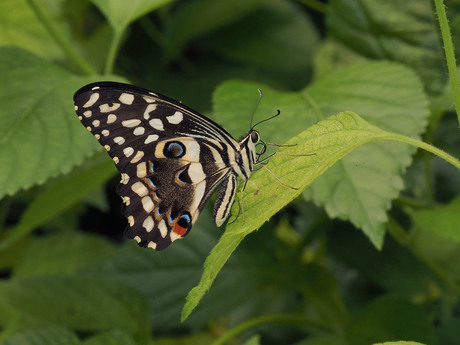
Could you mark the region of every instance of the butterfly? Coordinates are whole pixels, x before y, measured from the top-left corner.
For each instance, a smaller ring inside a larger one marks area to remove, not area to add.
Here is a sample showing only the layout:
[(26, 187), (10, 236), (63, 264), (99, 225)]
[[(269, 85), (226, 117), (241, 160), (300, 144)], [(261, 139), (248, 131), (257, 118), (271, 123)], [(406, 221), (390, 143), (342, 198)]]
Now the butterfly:
[[(224, 129), (213, 121), (179, 102), (155, 92), (131, 85), (113, 82), (98, 82), (81, 87), (74, 95), (75, 110), (83, 125), (93, 134), (108, 153), (121, 173), (121, 180), (116, 191), (122, 198), (124, 204), (122, 212), (127, 218), (126, 237), (136, 240), (140, 246), (161, 250), (166, 248), (174, 241), (187, 235), (207, 202), (219, 186), (213, 213), (215, 224), (220, 227), (229, 216), (235, 197), (239, 179), (247, 182), (266, 146), (253, 126), (241, 140), (237, 141)], [(263, 146), (260, 152), (256, 152), (256, 145), (261, 142)]]

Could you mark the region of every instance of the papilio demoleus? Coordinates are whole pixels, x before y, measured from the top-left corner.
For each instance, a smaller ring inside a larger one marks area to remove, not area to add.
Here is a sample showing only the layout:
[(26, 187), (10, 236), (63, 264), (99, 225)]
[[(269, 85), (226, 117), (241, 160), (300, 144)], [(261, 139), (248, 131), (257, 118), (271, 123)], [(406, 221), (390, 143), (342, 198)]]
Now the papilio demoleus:
[(214, 221), (217, 226), (221, 226), (228, 217), (236, 194), (238, 178), (246, 182), (250, 176), (254, 166), (259, 163), (260, 152), (256, 153), (256, 145), (260, 140), (259, 134), (252, 125), (250, 130), (240, 141), (236, 141), (228, 132), (216, 123), (179, 102), (157, 93), (130, 85), (113, 82), (98, 82), (81, 87), (74, 95), (75, 110), (82, 123), (97, 139), (108, 152), (121, 173), (121, 180), (116, 192), (122, 197), (124, 204), (122, 213), (127, 217), (126, 237), (136, 240), (140, 246), (161, 250), (166, 248), (174, 241), (183, 237), (189, 232), (205, 205), (216, 189), (220, 186), (214, 206)]

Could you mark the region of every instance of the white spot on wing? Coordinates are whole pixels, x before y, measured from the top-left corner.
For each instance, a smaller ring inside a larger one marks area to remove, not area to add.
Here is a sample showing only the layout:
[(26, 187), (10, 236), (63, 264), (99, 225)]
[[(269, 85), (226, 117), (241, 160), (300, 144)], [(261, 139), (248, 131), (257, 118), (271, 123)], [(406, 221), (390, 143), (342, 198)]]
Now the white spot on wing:
[(119, 98), (119, 101), (124, 104), (131, 105), (133, 103), (134, 99), (134, 95), (132, 94), (126, 93), (122, 93)]
[(83, 115), (87, 118), (91, 117), (92, 115), (92, 111), (88, 110), (84, 112), (83, 111)]
[(148, 120), (150, 118), (150, 114), (151, 112), (156, 110), (157, 106), (156, 104), (148, 104), (146, 108), (143, 115), (144, 119)]
[(150, 135), (145, 139), (144, 144), (148, 144), (157, 140), (158, 140), (159, 136), (155, 134), (151, 134), (153, 135)]
[(159, 119), (155, 118), (150, 120), (149, 123), (151, 127), (157, 130), (162, 131), (164, 130), (163, 122)]
[(135, 236), (133, 239), (137, 241), (139, 244), (141, 242), (141, 238), (139, 236)]
[(123, 137), (119, 136), (115, 137), (113, 140), (116, 144), (121, 145), (125, 143), (125, 139)]
[(107, 124), (109, 124), (113, 123), (117, 120), (117, 116), (114, 114), (109, 114), (107, 118)]
[(146, 213), (150, 213), (152, 212), (154, 208), (154, 204), (150, 196), (146, 196), (142, 198), (142, 204), (144, 209)]
[(100, 123), (100, 121), (98, 120), (94, 120), (92, 123), (93, 126), (95, 127), (99, 127)]
[(122, 121), (122, 125), (125, 127), (130, 128), (138, 126), (141, 122), (141, 120), (137, 119), (132, 119), (128, 120)]
[(162, 237), (165, 238), (168, 232), (168, 230), (164, 220), (162, 219), (158, 224), (158, 228)]
[(145, 228), (147, 232), (151, 232), (153, 230), (154, 224), (153, 218), (150, 216), (149, 216), (144, 220), (143, 225), (144, 229)]
[(146, 187), (140, 182), (135, 182), (131, 187), (132, 191), (138, 195), (138, 196), (143, 197), (147, 195), (148, 193), (148, 191)]
[(172, 242), (173, 242), (178, 239), (182, 238), (182, 236), (181, 236), (176, 233), (172, 231), (170, 234), (171, 243)]
[(126, 157), (130, 157), (134, 152), (134, 149), (131, 147), (127, 147), (123, 149), (123, 153), (124, 153)]
[(87, 108), (92, 106), (96, 103), (100, 96), (100, 94), (98, 93), (92, 93), (89, 99), (83, 106), (83, 108)]
[(125, 173), (122, 173), (121, 175), (121, 179), (120, 183), (124, 184), (126, 185), (129, 181), (129, 175)]
[(144, 152), (142, 151), (138, 151), (135, 156), (134, 156), (130, 162), (131, 163), (136, 163), (144, 156)]
[(173, 115), (169, 116), (166, 117), (167, 121), (172, 124), (179, 124), (183, 119), (183, 113), (178, 111), (176, 111)]
[(103, 104), (102, 104), (99, 106), (100, 112), (105, 113), (110, 112), (116, 110), (120, 107), (120, 103), (114, 103), (111, 105), (110, 105), (107, 103)]
[(105, 129), (101, 131), (101, 133), (103, 136), (107, 136), (111, 133), (106, 129)]
[(135, 223), (133, 216), (128, 216), (127, 219), (130, 226), (133, 226)]
[(148, 245), (149, 248), (151, 248), (155, 250), (157, 246), (157, 244), (155, 242), (151, 241), (150, 241)]
[(142, 178), (144, 178), (147, 174), (146, 162), (142, 162), (144, 163), (139, 163), (137, 166), (137, 177)]
[(136, 127), (133, 132), (133, 134), (137, 136), (142, 135), (145, 133), (145, 128), (143, 127)]

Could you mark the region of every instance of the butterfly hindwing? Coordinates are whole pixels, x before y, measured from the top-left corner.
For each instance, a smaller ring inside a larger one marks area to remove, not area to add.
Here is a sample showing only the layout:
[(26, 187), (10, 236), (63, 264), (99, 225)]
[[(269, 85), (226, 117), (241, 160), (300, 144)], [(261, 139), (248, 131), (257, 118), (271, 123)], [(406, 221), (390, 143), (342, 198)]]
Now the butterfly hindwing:
[(148, 246), (158, 250), (166, 248), (173, 241), (186, 235), (195, 222), (207, 201), (221, 182), (225, 180), (225, 189), (233, 195), (221, 194), (219, 208), (214, 215), (219, 214), (219, 225), (227, 218), (230, 205), (224, 205), (222, 201), (233, 202), (236, 182), (236, 176), (232, 168), (237, 159), (236, 154), (239, 144), (228, 133), (215, 123), (172, 99), (131, 85), (107, 82), (88, 85), (77, 91), (74, 97), (76, 111), (82, 123), (99, 141), (113, 159), (122, 176), (117, 192), (123, 198), (124, 204), (123, 214), (128, 218), (127, 237), (136, 239), (141, 246)]
[(162, 152), (166, 146), (173, 146), (182, 143), (184, 152), (190, 151), (199, 144), (194, 138), (176, 138), (158, 142), (155, 148), (155, 159), (151, 161), (145, 161), (129, 166), (123, 176), (122, 181), (117, 189), (117, 193), (122, 196), (125, 203), (123, 214), (128, 217), (129, 226), (127, 230), (127, 237), (136, 239), (142, 245), (162, 249), (166, 247), (173, 241), (186, 235), (198, 217), (205, 204), (229, 170), (224, 165), (216, 163), (208, 164), (198, 161), (204, 157), (211, 157), (204, 148), (199, 156), (187, 155), (177, 159), (165, 157)]

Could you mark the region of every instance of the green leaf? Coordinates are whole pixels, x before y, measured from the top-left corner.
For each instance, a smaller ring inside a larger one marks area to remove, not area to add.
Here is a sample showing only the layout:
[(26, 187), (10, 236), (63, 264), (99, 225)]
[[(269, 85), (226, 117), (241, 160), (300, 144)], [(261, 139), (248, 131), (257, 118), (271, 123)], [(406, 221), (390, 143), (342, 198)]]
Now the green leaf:
[[(304, 73), (309, 68), (314, 50), (318, 39), (318, 35), (313, 25), (295, 3), (281, 1), (272, 1), (248, 15), (241, 20), (218, 31), (211, 37), (213, 45), (224, 55), (230, 59), (252, 64), (264, 68), (277, 70), (280, 74), (292, 71)], [(286, 56), (291, 56), (287, 60)]]
[(43, 327), (45, 328), (33, 329), (29, 329), (16, 333), (12, 336), (7, 338), (4, 342), (1, 342), (1, 345), (80, 345), (81, 343), (77, 336), (74, 333), (67, 329), (62, 327)]
[(96, 277), (85, 277), (80, 275), (67, 277), (57, 276), (49, 276), (10, 280), (0, 283), (0, 322), (4, 324), (10, 321), (3, 318), (5, 310), (12, 311), (23, 321), (22, 326), (30, 324), (37, 326), (51, 324), (62, 326), (81, 331), (104, 331), (114, 329), (120, 329), (135, 335), (145, 337), (149, 332), (149, 314), (146, 304), (135, 290), (114, 280)]
[(187, 42), (201, 35), (208, 33), (238, 20), (255, 10), (267, 2), (267, 0), (254, 0), (250, 1), (242, 0), (221, 0), (217, 1), (211, 0), (197, 0), (182, 3), (173, 17), (166, 33), (167, 35), (165, 42), (166, 55), (169, 57), (176, 57)]
[(298, 156), (276, 155), (270, 161), (267, 167), (286, 184), (295, 186), (297, 189), (288, 188), (280, 184), (273, 184), (273, 176), (266, 171), (257, 174), (248, 181), (244, 196), (245, 224), (240, 218), (228, 225), (225, 232), (206, 260), (203, 274), (198, 286), (191, 290), (187, 298), (187, 302), (183, 309), (182, 320), (188, 316), (211, 285), (220, 270), (233, 252), (246, 235), (257, 229), (274, 214), (295, 198), (319, 176), (328, 168), (352, 150), (359, 146), (372, 141), (391, 137), (389, 134), (371, 125), (355, 114), (346, 112), (322, 121), (288, 141), (287, 145), (295, 145), (295, 150), (282, 150), (286, 153), (294, 153), (314, 151), (315, 156)]
[(28, 5), (26, 0), (2, 0), (0, 3), (0, 46), (12, 46), (21, 47), (41, 56), (52, 58), (62, 58), (63, 54), (62, 50), (50, 36), (41, 23), (36, 17), (34, 13)]
[(3, 81), (0, 86), (0, 93), (2, 97), (0, 101), (0, 163), (2, 167), (0, 174), (0, 198), (7, 194), (13, 194), (18, 190), (28, 188), (35, 184), (40, 184), (53, 176), (68, 172), (74, 166), (82, 163), (83, 159), (99, 148), (96, 141), (86, 132), (74, 112), (72, 98), (74, 92), (80, 87), (94, 79), (74, 77), (62, 69), (31, 54), (16, 48), (0, 48), (0, 72)]
[(59, 274), (71, 274), (76, 273), (105, 259), (115, 253), (116, 248), (113, 244), (102, 238), (97, 236), (74, 232), (64, 232), (52, 236), (40, 237), (31, 242), (23, 252), (20, 258), (14, 268), (14, 278)]
[[(413, 233), (411, 237), (411, 247), (421, 258), (425, 258), (431, 265), (436, 264), (439, 270), (444, 277), (448, 277), (451, 281), (458, 281), (460, 278), (460, 243), (457, 241), (445, 236), (441, 233), (436, 232), (432, 229), (428, 230), (430, 224), (433, 219), (425, 219), (428, 223), (427, 226), (419, 227)], [(434, 218), (443, 218), (443, 214), (430, 213)], [(458, 218), (458, 213), (456, 213), (456, 217)]]
[[(377, 248), (381, 248), (385, 231), (386, 213), (389, 209), (392, 201), (404, 187), (402, 177), (407, 167), (411, 164), (414, 147), (404, 144), (380, 141), (364, 146), (353, 152), (324, 174), (303, 195), (312, 199), (317, 205), (324, 206), (330, 217), (350, 220), (354, 225), (363, 230)], [(329, 75), (314, 84), (303, 94), (312, 98), (325, 117), (345, 109), (351, 109), (370, 122), (385, 130), (415, 138), (419, 138), (427, 126), (428, 103), (418, 77), (410, 70), (398, 64), (384, 63), (363, 63), (346, 68)]]
[(172, 1), (173, 0), (133, 0), (129, 1), (109, 0), (91, 0), (104, 14), (115, 31), (120, 33), (124, 31), (131, 23), (150, 12)]
[(105, 152), (94, 157), (81, 167), (77, 168), (69, 174), (57, 178), (44, 188), (42, 192), (36, 195), (22, 215), (21, 219), (14, 227), (10, 228), (8, 234), (2, 240), (0, 244), (0, 250), (4, 250), (30, 233), (39, 226), (43, 224), (65, 211), (83, 198), (90, 192), (108, 180), (116, 171), (112, 160), (108, 158)]
[[(369, 282), (380, 290), (385, 291), (409, 298), (413, 298), (413, 296), (437, 296), (437, 292), (439, 281), (433, 273), (406, 248), (402, 247), (390, 238), (386, 240), (382, 249), (378, 250), (361, 234), (356, 231), (345, 231), (341, 228), (337, 228), (329, 234), (328, 249), (338, 260), (359, 274), (359, 279), (363, 279)], [(366, 294), (366, 290), (363, 291), (358, 288), (353, 288), (350, 293), (357, 299), (361, 299)], [(364, 290), (369, 285), (364, 285)]]
[(384, 341), (391, 339), (408, 339), (428, 344), (432, 344), (435, 342), (430, 321), (424, 313), (422, 309), (414, 305), (403, 299), (391, 297), (382, 297), (367, 305), (366, 309), (361, 312), (352, 322), (347, 330), (348, 339), (350, 344), (357, 345), (366, 345)]
[(418, 210), (412, 213), (412, 217), (416, 225), (425, 231), (429, 231), (437, 234), (455, 242), (460, 244), (460, 216), (459, 218), (460, 210), (460, 197), (456, 197), (447, 205), (442, 206), (429, 209), (424, 209)]
[(333, 0), (331, 4), (327, 19), (331, 36), (357, 52), (372, 59), (388, 60), (400, 62), (415, 69), (422, 78), (427, 88), (432, 91), (440, 91), (446, 81), (446, 76), (442, 51), (439, 37), (438, 26), (432, 14), (433, 6), (431, 1), (409, 0), (402, 2), (398, 0), (377, 1), (341, 0)]

